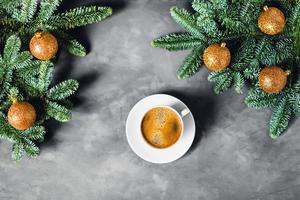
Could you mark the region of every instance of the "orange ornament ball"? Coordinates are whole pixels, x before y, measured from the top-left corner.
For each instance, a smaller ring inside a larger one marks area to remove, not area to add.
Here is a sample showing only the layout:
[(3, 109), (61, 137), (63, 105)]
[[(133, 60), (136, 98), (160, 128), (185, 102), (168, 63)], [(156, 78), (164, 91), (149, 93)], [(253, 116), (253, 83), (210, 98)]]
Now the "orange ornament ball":
[(263, 10), (260, 15), (258, 19), (258, 25), (260, 30), (264, 33), (268, 35), (275, 35), (283, 31), (284, 27), (285, 27), (286, 21), (284, 13), (282, 11), (275, 7), (272, 7), (264, 6)]
[(35, 109), (30, 103), (22, 101), (15, 101), (17, 102), (13, 102), (13, 103), (10, 107), (7, 115), (9, 124), (13, 127), (18, 130), (25, 130), (31, 127), (32, 127), (36, 120), (36, 111)]
[(30, 41), (29, 48), (32, 55), (36, 58), (40, 60), (44, 60), (44, 61), (52, 59), (56, 54), (58, 50), (58, 42), (55, 36), (48, 32), (38, 32), (34, 34)]
[(203, 57), (204, 63), (209, 70), (215, 71), (219, 71), (224, 69), (228, 67), (231, 61), (231, 54), (230, 50), (226, 47), (226, 43), (223, 43), (219, 44), (213, 44), (207, 47), (204, 51)]
[(290, 71), (289, 70), (285, 71), (281, 68), (277, 66), (269, 66), (267, 67), (266, 67), (260, 72), (259, 77), (258, 79), (260, 88), (265, 92), (271, 94), (273, 94), (281, 92), (283, 90), (287, 83), (287, 78), (290, 73)]

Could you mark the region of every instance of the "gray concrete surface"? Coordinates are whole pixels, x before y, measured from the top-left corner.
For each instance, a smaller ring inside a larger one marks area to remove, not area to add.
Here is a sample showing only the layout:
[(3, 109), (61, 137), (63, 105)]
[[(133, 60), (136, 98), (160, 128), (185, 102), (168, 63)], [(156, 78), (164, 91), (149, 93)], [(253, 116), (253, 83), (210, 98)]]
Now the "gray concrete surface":
[[(295, 200), (300, 199), (300, 120), (294, 120), (286, 134), (274, 142), (267, 135), (270, 110), (249, 110), (243, 103), (243, 96), (230, 91), (218, 96), (213, 94), (211, 84), (207, 82), (208, 71), (204, 68), (194, 77), (185, 81), (176, 80), (176, 70), (188, 52), (170, 53), (164, 50), (151, 48), (149, 44), (152, 39), (168, 33), (181, 31), (180, 27), (171, 19), (168, 11), (171, 6), (189, 7), (189, 1), (163, 0), (108, 0), (104, 1), (85, 1), (114, 6), (115, 14), (101, 23), (74, 32), (91, 50), (86, 58), (76, 58), (62, 53), (56, 66), (56, 81), (74, 77), (80, 81), (82, 87), (73, 99), (76, 105), (71, 123), (60, 124), (52, 121), (46, 124), (48, 131), (46, 142), (41, 145), (41, 155), (36, 159), (24, 158), (19, 164), (10, 160), (11, 146), (5, 141), (0, 141), (0, 200), (117, 200), (121, 199), (136, 200), (164, 199), (177, 200)], [(178, 97), (189, 105), (196, 118), (197, 124), (197, 137), (191, 149), (186, 156), (173, 163), (162, 165), (157, 165), (145, 162), (133, 153), (127, 143), (125, 133), (125, 122), (128, 112), (139, 99), (154, 93), (168, 93)], [(66, 8), (83, 4), (82, 0), (64, 2)]]

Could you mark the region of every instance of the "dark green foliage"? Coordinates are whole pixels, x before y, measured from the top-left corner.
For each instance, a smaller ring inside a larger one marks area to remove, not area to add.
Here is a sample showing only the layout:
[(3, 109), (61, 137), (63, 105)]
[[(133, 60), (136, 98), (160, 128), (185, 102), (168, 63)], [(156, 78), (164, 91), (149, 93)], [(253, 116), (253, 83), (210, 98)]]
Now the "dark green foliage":
[(171, 34), (162, 37), (154, 41), (152, 41), (152, 46), (155, 47), (164, 48), (170, 51), (174, 51), (190, 49), (197, 48), (200, 46), (204, 46), (205, 43), (200, 39), (197, 37), (193, 36), (189, 34)]
[(77, 90), (78, 86), (78, 82), (74, 80), (66, 80), (68, 81), (64, 81), (55, 86), (48, 91), (47, 97), (52, 100), (60, 100), (65, 99), (65, 98), (70, 96)]
[(288, 99), (283, 97), (283, 98), (278, 99), (278, 101), (274, 107), (274, 110), (271, 118), (270, 125), (270, 137), (274, 139), (276, 139), (287, 127), (292, 114), (291, 108), (289, 104), (288, 103)]
[[(98, 22), (112, 14), (112, 10), (108, 7), (90, 6), (86, 6), (72, 9), (63, 13), (57, 13), (57, 9), (62, 0), (0, 0), (0, 43), (3, 50), (0, 54), (0, 139), (6, 139), (12, 143), (12, 158), (17, 161), (25, 154), (31, 157), (36, 157), (40, 151), (35, 143), (44, 141), (45, 129), (43, 126), (44, 121), (52, 118), (61, 122), (65, 122), (71, 120), (71, 114), (72, 104), (67, 98), (74, 94), (80, 84), (75, 80), (66, 80), (51, 87), (53, 74), (54, 65), (52, 61), (43, 61), (35, 60), (28, 50), (28, 43), (33, 34), (38, 31), (48, 31), (52, 33), (57, 37), (60, 46), (76, 56), (86, 56), (86, 49), (79, 42), (66, 32), (66, 30)], [(15, 99), (19, 101), (29, 101), (39, 111), (35, 124), (29, 129), (22, 131), (17, 130), (9, 125), (6, 115), (10, 106)]]
[[(192, 53), (185, 59), (182, 66), (178, 71), (178, 79), (188, 78), (196, 73), (203, 62), (202, 56), (204, 51), (210, 44), (226, 42), (228, 47), (231, 51), (232, 58), (230, 66), (226, 69), (217, 72), (213, 72), (209, 75), (208, 80), (214, 83), (214, 91), (219, 94), (234, 86), (237, 93), (242, 93), (246, 83), (251, 87), (250, 91), (245, 101), (248, 106), (252, 108), (273, 108), (274, 112), (271, 119), (270, 126), (270, 136), (275, 139), (287, 128), (288, 122), (293, 115), (300, 116), (300, 86), (299, 69), (295, 69), (300, 66), (300, 2), (297, 0), (273, 0), (269, 1), (261, 0), (193, 0), (192, 7), (196, 12), (191, 13), (183, 9), (173, 7), (170, 12), (175, 21), (185, 29), (186, 33), (174, 34), (166, 35), (152, 41), (152, 46), (166, 49), (171, 51), (192, 49)], [(268, 94), (259, 89), (257, 82), (260, 70), (264, 67), (271, 65), (280, 66), (285, 69), (290, 69), (292, 72), (285, 90), (278, 94)], [(269, 36), (262, 33), (258, 28), (257, 21), (259, 15), (264, 5), (275, 6), (284, 12), (287, 22), (283, 32), (275, 36)]]
[(55, 13), (62, 0), (41, 0), (40, 4), (38, 4), (38, 0), (24, 0), (20, 1), (19, 5), (13, 5), (5, 0), (0, 0), (0, 18), (1, 16), (0, 23), (1, 28), (0, 33), (0, 41), (4, 41), (12, 34), (16, 34), (20, 36), (22, 40), (28, 42), (35, 32), (40, 31), (48, 31), (54, 34), (59, 40), (60, 46), (64, 48), (69, 52), (75, 55), (83, 56), (87, 53), (83, 46), (78, 41), (74, 39), (65, 32), (67, 30), (98, 22), (106, 18), (112, 14), (112, 10), (110, 7), (86, 6), (78, 7), (62, 13)]
[(268, 94), (264, 92), (258, 87), (253, 87), (249, 92), (247, 97), (245, 101), (248, 107), (258, 109), (263, 108), (273, 107), (277, 99), (277, 95), (273, 94)]
[(245, 85), (245, 79), (241, 73), (239, 72), (235, 72), (233, 76), (234, 83), (234, 87), (237, 93), (241, 94), (243, 93), (243, 89)]
[(33, 141), (42, 141), (44, 138), (45, 131), (44, 127), (38, 125), (24, 131), (20, 131), (16, 130), (10, 126), (7, 122), (7, 120), (5, 114), (1, 112), (0, 115), (0, 130), (1, 128), (0, 137), (1, 139), (5, 139), (13, 143), (13, 145), (12, 158), (15, 160), (19, 160), (25, 152), (30, 156), (32, 157), (36, 157), (38, 155), (39, 151), (38, 147), (35, 145)]
[(61, 122), (65, 122), (70, 120), (71, 118), (71, 111), (65, 107), (55, 102), (49, 101), (46, 102), (45, 110), (48, 115)]
[(49, 21), (50, 29), (73, 29), (73, 28), (95, 23), (100, 21), (104, 19), (112, 14), (112, 8), (94, 6), (90, 6), (88, 7), (81, 7), (70, 10), (64, 13), (63, 13), (50, 17)]
[(189, 77), (193, 75), (198, 71), (199, 67), (202, 63), (201, 64), (201, 59), (200, 52), (201, 52), (199, 48), (195, 48), (191, 53), (191, 54), (187, 56), (182, 65), (178, 70), (177, 74), (179, 79), (184, 79)]
[(176, 22), (180, 24), (183, 28), (191, 34), (195, 36), (203, 36), (203, 34), (201, 32), (200, 26), (199, 28), (197, 25), (197, 19), (195, 15), (193, 15), (184, 9), (173, 7), (170, 11), (171, 15)]
[(60, 45), (69, 52), (74, 55), (79, 56), (85, 56), (87, 52), (86, 51), (85, 47), (78, 41), (75, 39), (70, 35), (66, 33), (61, 31), (56, 31), (60, 34), (57, 35), (57, 39), (58, 39)]
[[(13, 159), (20, 159), (23, 154), (25, 153), (32, 157), (36, 157), (40, 151), (34, 143), (36, 141), (42, 141), (44, 137), (45, 131), (44, 127), (40, 126), (43, 121), (42, 119), (31, 128), (24, 131), (20, 131), (16, 130), (8, 124), (6, 117), (7, 110), (12, 103), (12, 99), (16, 98), (19, 100), (30, 100), (30, 98), (35, 97), (41, 98), (44, 104), (45, 113), (43, 117), (48, 120), (50, 117), (63, 122), (70, 120), (71, 116), (71, 111), (55, 102), (51, 102), (47, 99), (58, 100), (63, 100), (73, 94), (79, 86), (76, 80), (69, 80), (62, 82), (50, 89), (49, 88), (52, 78), (53, 68), (53, 64), (48, 61), (43, 62), (34, 60), (28, 51), (19, 52), (21, 45), (20, 39), (16, 36), (12, 35), (5, 44), (3, 56), (0, 56), (1, 86), (0, 130), (0, 138), (8, 140), (13, 143), (13, 151), (12, 155)], [(50, 105), (55, 108), (49, 109)]]
[(228, 69), (225, 69), (220, 71), (214, 72), (213, 72), (209, 75), (208, 80), (212, 82), (215, 82), (214, 91), (218, 94), (223, 92), (229, 88), (232, 84), (233, 77), (232, 75), (232, 71)]

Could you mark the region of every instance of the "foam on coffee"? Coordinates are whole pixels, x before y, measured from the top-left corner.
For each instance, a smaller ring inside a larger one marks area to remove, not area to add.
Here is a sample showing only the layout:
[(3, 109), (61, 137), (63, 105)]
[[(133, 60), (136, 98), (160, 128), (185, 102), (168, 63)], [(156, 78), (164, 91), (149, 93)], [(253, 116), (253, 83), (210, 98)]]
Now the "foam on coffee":
[(150, 110), (146, 113), (142, 121), (141, 127), (143, 136), (148, 143), (153, 146), (159, 148), (165, 148), (170, 146), (176, 143), (180, 136), (182, 131), (182, 126), (181, 121), (177, 113), (176, 113), (171, 109), (164, 107), (158, 107)]

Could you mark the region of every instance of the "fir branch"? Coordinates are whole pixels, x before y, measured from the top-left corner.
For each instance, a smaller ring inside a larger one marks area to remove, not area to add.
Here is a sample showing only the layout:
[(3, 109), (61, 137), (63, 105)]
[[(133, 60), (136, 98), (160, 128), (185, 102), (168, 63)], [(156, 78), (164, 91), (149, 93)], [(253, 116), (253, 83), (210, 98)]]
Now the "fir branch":
[(288, 101), (291, 108), (293, 112), (296, 116), (300, 116), (300, 95), (299, 93), (291, 92), (288, 95)]
[[(272, 137), (278, 136), (285, 128), (285, 117), (276, 121), (276, 113), (280, 113), (281, 104), (277, 103), (282, 99), (288, 99), (288, 107), (292, 112), (287, 111), (287, 118), (293, 113), (298, 114), (300, 110), (300, 106), (298, 96), (292, 95), (300, 93), (300, 79), (298, 76), (294, 81), (294, 76), (290, 76), (285, 90), (279, 94), (268, 94), (260, 90), (257, 84), (259, 74), (262, 67), (273, 65), (279, 66), (290, 69), (294, 67), (300, 66), (300, 30), (300, 4), (298, 0), (283, 0), (276, 3), (277, 7), (284, 12), (288, 23), (282, 33), (274, 36), (269, 36), (261, 32), (257, 25), (257, 19), (262, 8), (266, 1), (255, 0), (245, 1), (211, 0), (207, 1), (203, 0), (193, 0), (192, 6), (196, 13), (192, 14), (183, 9), (175, 8), (171, 8), (171, 15), (177, 23), (183, 27), (188, 33), (183, 33), (179, 35), (170, 34), (157, 39), (152, 42), (152, 46), (162, 48), (169, 50), (183, 50), (191, 48), (196, 49), (195, 46), (202, 48), (210, 44), (226, 42), (230, 48), (233, 57), (230, 67), (224, 70), (211, 73), (207, 80), (215, 83), (214, 89), (216, 93), (220, 93), (228, 89), (233, 85), (238, 93), (241, 93), (247, 80), (251, 89), (245, 101), (248, 106), (252, 108), (262, 108), (275, 106), (277, 110), (271, 121), (273, 125), (270, 127)], [(196, 57), (190, 54), (183, 63), (183, 66), (197, 66), (194, 61)], [(195, 43), (189, 41), (186, 35), (190, 34), (201, 41), (205, 44), (203, 45)], [(200, 58), (204, 50), (201, 49), (199, 54)], [(298, 73), (298, 70), (292, 70), (293, 74)], [(202, 63), (201, 59), (198, 64)], [(185, 75), (186, 71), (181, 74)], [(278, 126), (277, 121), (280, 122)], [(192, 76), (195, 71), (193, 70)]]
[(30, 140), (26, 138), (23, 138), (22, 143), (23, 143), (23, 147), (27, 155), (28, 155), (33, 158), (37, 157), (39, 155), (40, 151), (38, 147)]
[(174, 51), (190, 49), (196, 48), (200, 46), (200, 47), (206, 45), (204, 41), (203, 41), (197, 37), (191, 35), (187, 33), (183, 34), (172, 34), (164, 36), (152, 41), (151, 43), (152, 47), (162, 48), (166, 49), (170, 51)]
[(24, 148), (22, 142), (19, 141), (13, 144), (12, 155), (12, 159), (16, 161), (20, 160), (24, 153)]
[(249, 79), (253, 81), (257, 80), (257, 78), (259, 75), (260, 70), (259, 61), (256, 59), (254, 59), (249, 62), (251, 63), (248, 63), (248, 67), (243, 71), (244, 76)]
[(252, 14), (252, 12), (250, 12), (251, 5), (254, 3), (250, 1), (250, 0), (246, 2), (244, 3), (246, 4), (243, 4), (240, 10), (239, 17), (240, 19), (244, 19), (246, 15), (247, 16), (248, 14)]
[(234, 87), (236, 91), (238, 94), (242, 94), (243, 93), (243, 89), (245, 85), (245, 80), (243, 76), (240, 72), (235, 72), (234, 74), (233, 81)]
[(227, 90), (231, 87), (233, 79), (232, 74), (232, 73), (229, 69), (225, 69), (225, 70), (214, 72), (211, 73), (208, 78), (208, 81), (214, 82), (214, 92), (217, 94), (219, 94)]
[(26, 64), (22, 67), (21, 68), (17, 68), (15, 74), (16, 75), (15, 79), (15, 83), (17, 86), (22, 88), (27, 93), (32, 96), (37, 97), (44, 94), (50, 83), (52, 75), (53, 67), (52, 68), (52, 63), (47, 61), (38, 61), (34, 60)]
[(270, 137), (274, 139), (278, 138), (287, 127), (292, 114), (290, 106), (289, 106), (287, 98), (283, 97), (276, 103), (271, 119), (270, 124)]
[(212, 9), (211, 4), (210, 2), (205, 2), (202, 0), (193, 0), (192, 5), (193, 8), (196, 12), (200, 14), (201, 18), (205, 18), (208, 17), (210, 18), (214, 16), (215, 14), (214, 10)]
[(0, 9), (2, 9), (6, 11), (8, 13), (6, 14), (11, 14), (15, 12), (17, 12), (17, 11), (16, 7), (17, 9), (20, 5), (21, 7), (21, 4), (22, 0), (0, 0)]
[(197, 0), (195, 2), (194, 0), (192, 6), (199, 14), (197, 17), (197, 26), (202, 30), (206, 33), (205, 34), (211, 37), (221, 37), (221, 32), (215, 19), (215, 12), (210, 6), (210, 2), (205, 2)]
[(61, 14), (59, 14), (55, 16), (50, 17), (48, 23), (52, 26), (54, 30), (59, 29), (71, 29), (77, 27), (83, 26), (94, 23), (99, 22), (112, 14), (112, 9), (109, 7), (89, 6), (83, 6), (85, 7), (81, 7), (73, 9)]
[(46, 61), (41, 63), (38, 78), (38, 82), (37, 86), (39, 91), (41, 94), (45, 93), (49, 86), (52, 78), (53, 67), (53, 63)]
[[(3, 55), (0, 55), (0, 101), (1, 105), (0, 110), (0, 139), (5, 139), (13, 143), (12, 158), (19, 161), (25, 153), (31, 157), (36, 157), (40, 151), (34, 142), (37, 141), (43, 141), (45, 133), (45, 128), (39, 125), (52, 117), (58, 121), (65, 122), (71, 119), (71, 115), (72, 103), (65, 99), (75, 92), (78, 87), (77, 81), (73, 80), (68, 80), (61, 83), (48, 90), (50, 84), (52, 79), (53, 65), (50, 61), (39, 61), (34, 58), (29, 51), (24, 51), (20, 52), (21, 46), (21, 40), (25, 44), (21, 49), (28, 49), (27, 45), (30, 37), (37, 31), (48, 31), (54, 34), (58, 38), (60, 47), (63, 47), (71, 53), (75, 55), (82, 56), (86, 55), (86, 49), (75, 39), (66, 33), (64, 29), (69, 29), (97, 22), (112, 14), (111, 8), (95, 6), (83, 7), (76, 8), (60, 14), (54, 14), (62, 0), (43, 0), (39, 1), (35, 0), (0, 0), (0, 26), (2, 26), (0, 32), (0, 43), (4, 46)], [(43, 112), (39, 113), (35, 126), (29, 128), (25, 130), (17, 130), (9, 125), (6, 114), (14, 97), (21, 101), (26, 100), (38, 99), (44, 105), (38, 108), (44, 108)], [(37, 3), (40, 2), (40, 6), (37, 13)]]
[(230, 88), (232, 84), (232, 79), (234, 79), (230, 76), (227, 77), (227, 78), (216, 82), (214, 86), (214, 92), (217, 94), (223, 93), (224, 92)]
[(226, 29), (233, 33), (240, 33), (247, 32), (244, 30), (247, 30), (243, 23), (242, 22), (235, 19), (233, 19), (228, 16), (223, 19), (221, 25), (222, 23), (222, 26), (226, 27)]
[(17, 142), (18, 141), (18, 137), (15, 133), (15, 130), (13, 129), (12, 128), (7, 122), (6, 115), (5, 117), (4, 113), (0, 112), (0, 139), (5, 139), (13, 143)]
[(252, 33), (258, 32), (257, 21), (258, 16), (261, 11), (261, 9), (257, 9), (265, 5), (265, 3), (264, 1), (256, 0), (249, 0), (241, 3), (242, 4), (240, 9), (238, 11), (238, 16), (239, 20), (243, 23), (246, 29), (245, 32), (248, 30), (248, 32), (254, 34)]
[(70, 120), (71, 118), (71, 111), (65, 107), (55, 102), (51, 101), (47, 101), (45, 110), (48, 115), (53, 118), (57, 120), (58, 121), (62, 122), (66, 122)]
[(11, 87), (12, 82), (13, 78), (13, 71), (11, 69), (7, 69), (5, 74), (2, 81), (3, 81), (2, 90), (0, 92), (1, 92), (0, 99), (1, 101), (3, 97), (4, 99), (4, 97)]
[(175, 7), (172, 7), (170, 10), (171, 15), (176, 22), (180, 24), (183, 28), (191, 34), (195, 36), (197, 36), (202, 39), (203, 38), (205, 38), (201, 30), (197, 25), (197, 21), (196, 17), (188, 12), (187, 10)]
[(44, 139), (45, 132), (45, 128), (42, 126), (34, 126), (29, 129), (25, 130), (26, 131), (19, 133), (22, 134), (24, 138), (25, 137), (31, 140), (36, 140), (40, 142), (42, 142)]
[(39, 70), (41, 65), (43, 61), (36, 60), (32, 60), (31, 62), (25, 64), (21, 67), (16, 67), (16, 72), (17, 76), (22, 78), (25, 79), (29, 77), (30, 78), (37, 76), (39, 74)]
[(274, 106), (277, 100), (277, 95), (275, 94), (268, 94), (264, 92), (259, 88), (257, 87), (253, 87), (249, 92), (247, 98), (246, 96), (245, 103), (246, 103), (248, 107), (258, 109), (270, 107)]
[(300, 92), (300, 73), (298, 74), (296, 75), (298, 76), (296, 76), (294, 81), (292, 85), (292, 87), (296, 92)]
[(202, 61), (201, 52), (202, 54), (203, 49), (199, 48), (195, 48), (197, 49), (193, 49), (193, 51), (188, 55), (179, 69), (178, 68), (177, 75), (178, 79), (185, 79), (190, 77), (196, 73), (201, 65)]
[(10, 100), (16, 97), (18, 97), (18, 100), (23, 100), (23, 98), (19, 91), (20, 90), (16, 87), (11, 87), (9, 90), (7, 95)]
[(47, 94), (47, 97), (52, 100), (61, 100), (66, 98), (72, 95), (77, 90), (79, 85), (77, 81), (75, 80), (70, 79), (62, 82), (50, 89)]
[(200, 29), (207, 35), (208, 35), (213, 38), (218, 38), (222, 37), (222, 34), (220, 30), (216, 21), (212, 18), (204, 17), (204, 19), (201, 15), (197, 17), (197, 24)]
[[(5, 75), (5, 72), (6, 70), (2, 68), (0, 68), (0, 85), (2, 83)], [(0, 62), (1, 65), (4, 63)]]
[(294, 6), (292, 14), (288, 20), (287, 25), (288, 25), (286, 30), (288, 35), (289, 34), (293, 39), (293, 49), (295, 53), (295, 55), (299, 60), (300, 56), (300, 24), (299, 26), (300, 18), (300, 4), (298, 1), (297, 4)]
[(48, 20), (54, 13), (61, 2), (63, 0), (42, 0), (40, 4), (40, 8), (38, 13), (37, 16), (37, 21), (41, 23), (47, 22)]
[(26, 91), (26, 94), (31, 96), (34, 97), (39, 97), (41, 95), (40, 92), (37, 82), (38, 82), (36, 78), (32, 77), (28, 77), (24, 79), (22, 79), (18, 77), (15, 81), (15, 84), (23, 90)]
[(15, 62), (16, 64), (14, 65), (15, 69), (20, 69), (25, 68), (31, 64), (32, 63), (32, 59), (33, 57), (29, 51), (23, 51), (25, 52), (21, 52), (17, 58)]
[(228, 69), (220, 70), (222, 71), (211, 72), (211, 73), (208, 77), (208, 81), (213, 82), (218, 81), (216, 80), (221, 79), (224, 77), (222, 76), (226, 76), (230, 73), (230, 69), (226, 68)]
[(5, 45), (4, 50), (4, 54), (3, 59), (8, 63), (10, 63), (15, 60), (19, 52), (21, 46), (21, 42), (19, 38), (15, 35), (13, 35), (9, 37)]
[[(252, 65), (248, 63), (250, 63), (254, 61), (255, 60), (253, 57), (255, 47), (256, 43), (255, 44), (255, 39), (250, 38), (243, 41), (241, 45), (237, 51), (234, 55), (234, 56), (231, 68), (237, 71), (242, 71), (250, 67)], [(259, 64), (260, 63), (256, 64), (259, 65)]]
[(261, 60), (261, 58), (264, 59), (265, 57), (261, 55), (265, 52), (266, 45), (268, 44), (269, 40), (268, 38), (264, 37), (260, 39), (257, 43), (254, 51), (255, 57), (259, 60)]
[[(292, 9), (291, 14), (287, 21), (287, 27), (291, 27), (292, 29), (298, 26), (299, 26), (298, 23), (300, 19), (300, 5), (298, 1), (294, 7), (293, 5), (293, 11)], [(293, 32), (293, 30), (289, 30), (291, 31), (292, 34)]]
[(0, 20), (0, 25), (6, 27), (6, 28), (10, 27), (8, 28), (12, 29), (21, 25), (20, 22), (15, 19), (5, 16), (3, 17), (1, 17)]
[(293, 57), (293, 45), (291, 45), (293, 42), (292, 38), (282, 38), (282, 39), (278, 41), (275, 43), (276, 53), (277, 58), (276, 63), (280, 63), (288, 59)]
[(36, 11), (37, 5), (37, 0), (22, 0), (21, 11), (20, 16), (18, 17), (21, 22), (29, 22), (33, 17)]
[(229, 1), (227, 0), (210, 0), (212, 3), (215, 9), (220, 10), (227, 10), (229, 6)]
[(84, 46), (70, 35), (62, 31), (56, 31), (60, 46), (66, 50), (70, 53), (76, 56), (84, 56), (88, 53), (87, 52)]

